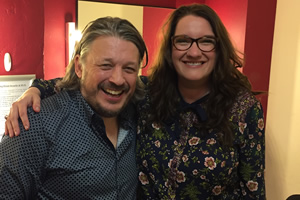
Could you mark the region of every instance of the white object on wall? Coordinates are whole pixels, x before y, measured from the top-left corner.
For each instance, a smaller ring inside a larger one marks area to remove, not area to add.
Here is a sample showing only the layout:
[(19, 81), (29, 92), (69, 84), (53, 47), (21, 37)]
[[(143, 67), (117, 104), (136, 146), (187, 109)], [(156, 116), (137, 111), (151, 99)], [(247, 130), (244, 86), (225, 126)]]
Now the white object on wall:
[(9, 72), (11, 69), (11, 57), (9, 53), (5, 53), (4, 58), (4, 66), (6, 71)]
[(75, 22), (67, 22), (66, 25), (66, 65), (68, 65), (72, 58), (75, 48), (76, 43), (81, 39), (81, 32), (75, 29)]

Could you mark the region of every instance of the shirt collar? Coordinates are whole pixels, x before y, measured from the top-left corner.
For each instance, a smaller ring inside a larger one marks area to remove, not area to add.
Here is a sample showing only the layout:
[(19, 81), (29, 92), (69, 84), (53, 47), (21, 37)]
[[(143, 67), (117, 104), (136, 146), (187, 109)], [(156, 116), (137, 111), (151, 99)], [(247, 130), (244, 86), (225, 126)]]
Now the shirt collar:
[[(120, 127), (121, 127), (126, 130), (135, 128), (137, 120), (136, 113), (136, 105), (130, 101), (128, 104), (122, 111), (119, 115), (119, 119)], [(96, 113), (86, 101), (79, 90), (75, 90), (73, 91), (68, 91), (69, 95), (72, 96), (75, 101), (80, 102), (79, 104), (79, 108), (82, 109), (82, 113), (84, 113), (83, 120), (87, 120), (88, 124), (91, 124), (94, 115), (98, 116), (96, 118), (101, 120), (100, 124), (101, 123), (103, 123), (103, 120), (102, 120), (100, 115)]]
[(190, 104), (185, 101), (179, 91), (178, 92), (179, 96), (180, 100), (179, 99), (180, 110), (192, 109), (190, 110), (192, 110), (197, 114), (201, 121), (205, 121), (207, 120), (207, 116), (205, 110), (201, 104), (202, 103), (208, 99), (209, 93), (208, 93), (199, 99), (194, 102)]

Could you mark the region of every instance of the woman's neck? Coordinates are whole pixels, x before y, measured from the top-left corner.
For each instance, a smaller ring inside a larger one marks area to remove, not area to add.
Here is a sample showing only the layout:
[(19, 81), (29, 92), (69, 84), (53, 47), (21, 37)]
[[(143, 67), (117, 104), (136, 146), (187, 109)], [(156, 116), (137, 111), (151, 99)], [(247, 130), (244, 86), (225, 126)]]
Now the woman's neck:
[(185, 102), (190, 103), (192, 103), (196, 101), (204, 96), (209, 93), (210, 90), (208, 84), (184, 84), (178, 83), (178, 88), (181, 95), (185, 101)]

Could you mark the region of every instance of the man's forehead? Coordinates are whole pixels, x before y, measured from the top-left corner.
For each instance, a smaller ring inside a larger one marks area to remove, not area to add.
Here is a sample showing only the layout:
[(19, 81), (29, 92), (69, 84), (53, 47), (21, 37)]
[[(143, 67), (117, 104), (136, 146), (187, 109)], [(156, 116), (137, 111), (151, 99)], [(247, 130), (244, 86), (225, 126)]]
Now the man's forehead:
[(138, 49), (137, 45), (132, 41), (116, 36), (104, 35), (103, 36), (99, 36), (92, 41), (90, 45), (90, 48), (101, 48), (106, 49), (107, 46), (111, 47), (126, 46), (133, 46), (137, 49)]
[(139, 63), (139, 51), (135, 44), (133, 42), (114, 36), (100, 36), (94, 40), (90, 47), (88, 52), (87, 53), (87, 57), (88, 57), (92, 58), (95, 62), (100, 61), (115, 62), (120, 61), (124, 62)]

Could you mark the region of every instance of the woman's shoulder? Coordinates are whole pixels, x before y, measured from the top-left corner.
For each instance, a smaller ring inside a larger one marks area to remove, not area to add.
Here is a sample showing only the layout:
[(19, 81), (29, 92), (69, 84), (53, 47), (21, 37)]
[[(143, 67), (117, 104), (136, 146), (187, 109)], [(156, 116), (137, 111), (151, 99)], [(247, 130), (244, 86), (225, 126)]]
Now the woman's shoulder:
[(260, 103), (254, 95), (249, 91), (244, 90), (239, 92), (234, 102), (233, 106), (231, 110), (231, 114), (233, 118), (234, 121), (243, 121), (245, 118), (250, 109), (254, 106), (260, 106)]
[(238, 92), (237, 99), (236, 97), (235, 103), (247, 102), (249, 104), (253, 104), (258, 101), (253, 93), (249, 91), (245, 90), (240, 90), (242, 91)]

